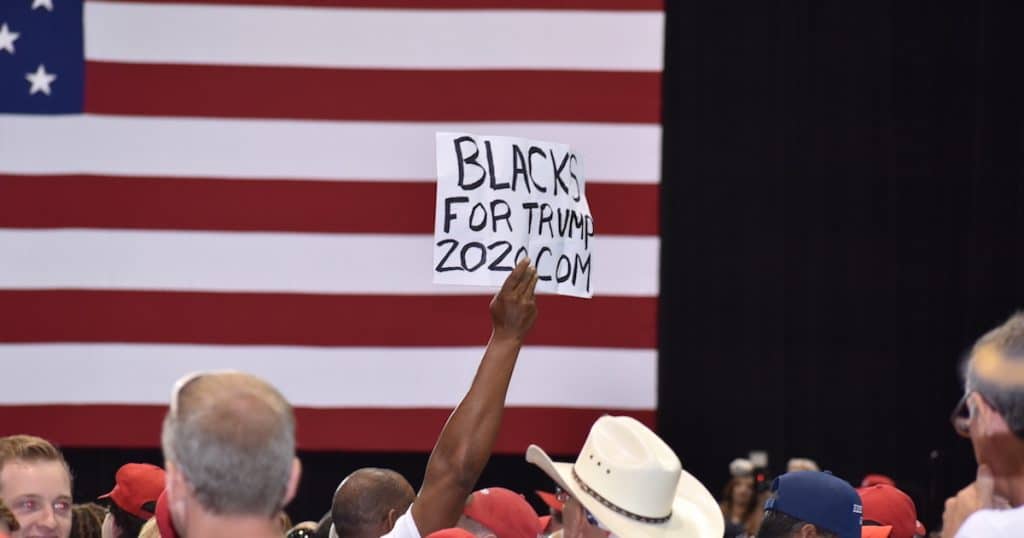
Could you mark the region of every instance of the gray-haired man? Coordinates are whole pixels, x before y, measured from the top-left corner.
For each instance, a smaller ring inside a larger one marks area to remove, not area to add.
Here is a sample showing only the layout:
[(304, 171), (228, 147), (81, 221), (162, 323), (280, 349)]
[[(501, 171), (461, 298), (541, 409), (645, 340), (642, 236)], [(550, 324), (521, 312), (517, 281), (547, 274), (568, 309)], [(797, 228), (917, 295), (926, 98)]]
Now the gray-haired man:
[[(1017, 313), (1002, 325), (981, 337), (973, 347), (965, 369), (965, 394), (955, 409), (952, 418), (955, 429), (960, 434), (971, 439), (978, 465), (978, 480), (945, 502), (943, 537), (988, 538), (1024, 536), (1024, 313)], [(1012, 509), (994, 510), (999, 507)]]

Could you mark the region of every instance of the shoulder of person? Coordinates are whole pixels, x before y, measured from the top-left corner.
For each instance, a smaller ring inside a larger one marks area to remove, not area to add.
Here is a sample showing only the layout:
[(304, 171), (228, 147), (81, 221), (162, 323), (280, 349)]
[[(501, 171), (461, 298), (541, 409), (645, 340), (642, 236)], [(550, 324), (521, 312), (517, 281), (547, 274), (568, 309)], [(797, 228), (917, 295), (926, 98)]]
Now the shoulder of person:
[(1024, 506), (1007, 510), (996, 510), (988, 509), (979, 511), (969, 516), (956, 534), (956, 538), (994, 538), (1014, 536), (1018, 536), (1022, 527), (1024, 527)]
[(391, 531), (380, 538), (422, 538), (420, 533), (413, 518), (412, 511), (412, 506), (410, 506), (403, 515), (399, 517)]

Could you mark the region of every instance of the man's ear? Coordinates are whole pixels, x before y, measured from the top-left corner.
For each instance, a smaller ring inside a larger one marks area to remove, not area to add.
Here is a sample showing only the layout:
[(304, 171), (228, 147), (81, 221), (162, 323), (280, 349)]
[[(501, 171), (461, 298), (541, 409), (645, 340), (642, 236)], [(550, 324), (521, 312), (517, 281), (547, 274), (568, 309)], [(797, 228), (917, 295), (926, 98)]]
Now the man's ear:
[(176, 466), (177, 465), (169, 460), (165, 462), (165, 487), (167, 498), (167, 502), (172, 515), (177, 514), (175, 517), (183, 518), (186, 511), (187, 500), (189, 493), (189, 485), (182, 470)]
[(167, 499), (169, 503), (173, 503), (179, 500), (185, 490), (184, 482), (182, 474), (175, 464), (170, 461), (165, 461), (165, 487), (167, 494)]
[(391, 508), (388, 512), (386, 516), (384, 524), (387, 525), (384, 534), (389, 533), (394, 527), (397, 520), (401, 515), (397, 509)]
[(796, 537), (801, 538), (817, 538), (818, 534), (817, 529), (813, 524), (806, 523), (801, 525), (795, 534)]
[(300, 460), (297, 457), (293, 459), (291, 473), (286, 488), (285, 495), (282, 501), (282, 508), (290, 503), (295, 497), (301, 476), (302, 469)]

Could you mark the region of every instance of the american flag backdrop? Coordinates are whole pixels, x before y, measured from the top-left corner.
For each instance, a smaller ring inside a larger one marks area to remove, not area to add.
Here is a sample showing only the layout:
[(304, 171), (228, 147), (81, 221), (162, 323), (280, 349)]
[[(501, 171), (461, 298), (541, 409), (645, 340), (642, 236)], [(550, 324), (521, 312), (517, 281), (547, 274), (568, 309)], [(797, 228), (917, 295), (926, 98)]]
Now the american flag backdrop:
[(659, 0), (0, 0), (0, 435), (28, 431), (70, 446), (155, 447), (173, 381), (189, 370), (239, 368), (271, 380), (296, 407), (301, 449), (429, 451), (444, 420), (468, 387), (489, 332), (489, 289), (432, 285), (435, 131), (517, 136), (570, 144), (582, 154), (597, 235), (593, 267), (594, 299), (540, 296), (540, 316), (520, 359), (509, 393), (499, 452), (520, 452), (533, 441), (556, 453), (576, 452), (591, 422), (602, 413), (630, 414), (653, 424), (657, 381), (658, 222), (664, 14)]

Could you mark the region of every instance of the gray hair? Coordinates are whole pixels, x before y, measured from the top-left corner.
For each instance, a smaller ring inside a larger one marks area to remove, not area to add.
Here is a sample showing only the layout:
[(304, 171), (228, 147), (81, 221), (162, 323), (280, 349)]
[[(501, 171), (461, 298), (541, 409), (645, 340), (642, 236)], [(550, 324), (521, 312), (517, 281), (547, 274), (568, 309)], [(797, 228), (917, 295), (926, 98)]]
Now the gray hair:
[(219, 515), (253, 515), (274, 516), (283, 506), (295, 454), (295, 421), (291, 406), (277, 390), (261, 379), (239, 372), (218, 372), (195, 375), (179, 381), (163, 426), (162, 445), (165, 459), (173, 463), (181, 470), (196, 499), (206, 510)]
[(975, 362), (982, 353), (997, 353), (999, 358), (1014, 369), (1024, 369), (1024, 312), (1017, 312), (1001, 325), (982, 336), (974, 345), (970, 354), (971, 358), (965, 364), (965, 390), (979, 393), (998, 411), (1012, 431), (1019, 437), (1024, 437), (1024, 385), (1017, 383), (1007, 383), (1007, 379), (994, 379), (982, 377), (977, 370)]

